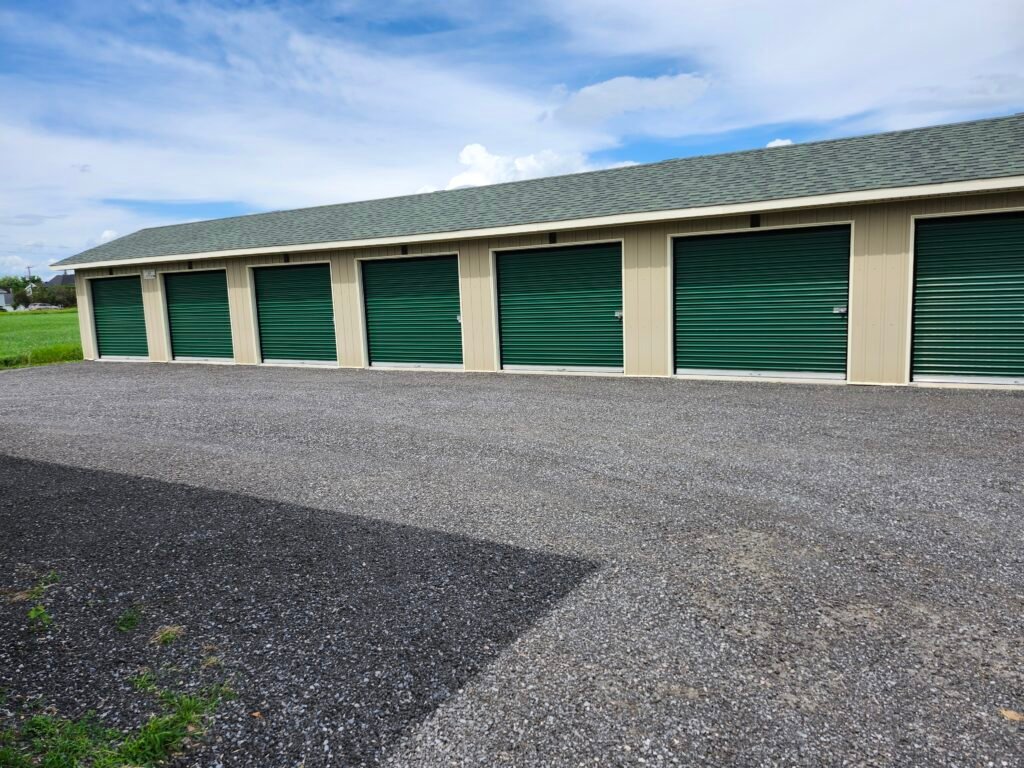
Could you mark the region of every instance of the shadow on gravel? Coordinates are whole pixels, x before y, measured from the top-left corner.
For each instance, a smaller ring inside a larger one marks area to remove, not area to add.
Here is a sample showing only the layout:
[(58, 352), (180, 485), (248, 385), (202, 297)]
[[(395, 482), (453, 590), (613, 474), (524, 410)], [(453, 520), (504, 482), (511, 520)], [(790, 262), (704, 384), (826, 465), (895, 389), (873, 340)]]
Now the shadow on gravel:
[[(203, 746), (188, 756), (189, 764), (280, 765), (374, 764), (409, 727), (424, 718), (595, 569), (594, 563), (343, 514), (153, 480), (0, 456), (0, 590), (26, 589), (37, 575), (54, 569), (61, 580), (45, 597), (55, 625), (45, 633), (29, 629), (25, 604), (0, 599), (0, 687), (8, 690), (8, 706), (36, 695), (68, 716), (95, 709), (112, 724), (129, 725), (143, 714), (128, 680), (142, 665), (180, 674), (180, 685), (196, 685), (213, 677), (229, 680), (240, 698), (221, 711)], [(159, 625), (182, 625), (183, 638), (165, 648), (148, 641)], [(117, 618), (136, 605), (143, 621), (130, 632), (116, 629)]]

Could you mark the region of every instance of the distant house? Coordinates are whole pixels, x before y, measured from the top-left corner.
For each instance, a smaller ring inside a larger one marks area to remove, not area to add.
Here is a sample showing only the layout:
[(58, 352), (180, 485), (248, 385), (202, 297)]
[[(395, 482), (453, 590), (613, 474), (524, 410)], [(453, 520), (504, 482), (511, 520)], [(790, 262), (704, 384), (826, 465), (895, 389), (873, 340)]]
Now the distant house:
[(7, 289), (0, 288), (0, 310), (9, 310), (13, 309), (13, 294)]
[(45, 285), (52, 288), (61, 287), (69, 287), (74, 288), (75, 284), (74, 275), (66, 273), (56, 275), (46, 282)]

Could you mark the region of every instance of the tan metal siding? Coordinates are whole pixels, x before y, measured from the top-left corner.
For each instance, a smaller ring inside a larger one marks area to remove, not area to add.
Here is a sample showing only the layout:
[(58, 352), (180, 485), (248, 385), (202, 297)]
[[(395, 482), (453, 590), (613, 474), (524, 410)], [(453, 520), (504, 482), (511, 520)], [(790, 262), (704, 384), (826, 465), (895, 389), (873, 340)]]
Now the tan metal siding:
[(911, 302), (912, 258), (912, 216), (945, 213), (959, 213), (1024, 207), (1024, 192), (970, 195), (909, 201), (762, 214), (762, 226), (784, 226), (825, 223), (852, 220), (854, 224), (851, 273), (850, 334), (850, 383), (879, 384), (906, 384), (909, 380), (909, 338)]
[(95, 334), (92, 311), (91, 297), (85, 271), (75, 271), (75, 280), (79, 325), (84, 360), (94, 360), (98, 357), (96, 347)]
[[(792, 226), (852, 222), (849, 381), (856, 383), (907, 384), (909, 368), (909, 337), (912, 266), (912, 217), (918, 215), (1024, 208), (1023, 191), (762, 213), (762, 227)], [(671, 336), (672, 328), (670, 239), (673, 235), (746, 229), (751, 221), (747, 214), (605, 228), (564, 230), (557, 234), (556, 245), (621, 240), (623, 244), (624, 365), (627, 376), (671, 376)], [(547, 232), (526, 235), (410, 244), (407, 255), (458, 253), (465, 369), (471, 371), (497, 370), (497, 338), (492, 251), (550, 244)], [(337, 344), (340, 366), (366, 366), (363, 319), (357, 259), (401, 255), (400, 245), (291, 254), (290, 263), (331, 262)], [(235, 361), (246, 365), (259, 363), (250, 267), (285, 263), (281, 254), (201, 261), (196, 268), (224, 267), (227, 272)], [(151, 360), (169, 360), (170, 347), (160, 278), (142, 281)], [(93, 276), (139, 274), (140, 267), (77, 270), (83, 352), (91, 360), (96, 355), (86, 279)], [(155, 265), (158, 272), (186, 269), (186, 261)]]

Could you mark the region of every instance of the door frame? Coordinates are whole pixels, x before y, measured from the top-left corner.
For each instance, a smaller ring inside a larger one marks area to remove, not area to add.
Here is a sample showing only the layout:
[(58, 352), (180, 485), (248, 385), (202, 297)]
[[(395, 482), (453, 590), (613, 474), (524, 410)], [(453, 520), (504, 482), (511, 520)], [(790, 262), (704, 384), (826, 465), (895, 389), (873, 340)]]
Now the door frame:
[[(530, 245), (488, 248), (491, 275), (493, 344), (494, 348), (494, 371), (499, 372), (522, 374), (553, 374), (570, 373), (580, 375), (624, 376), (625, 367), (626, 333), (627, 323), (625, 293), (626, 276), (625, 255), (625, 237), (616, 238), (600, 238), (569, 243), (546, 243), (538, 245)], [(524, 366), (507, 368), (502, 365), (500, 344), (501, 340), (497, 258), (498, 253), (528, 250), (563, 249), (608, 244), (617, 244), (620, 252), (620, 281), (621, 329), (623, 345), (623, 369), (585, 366)]]
[(151, 362), (152, 358), (148, 352), (148, 320), (145, 315), (145, 299), (143, 295), (143, 313), (147, 328), (147, 353), (146, 357), (130, 356), (102, 356), (100, 352), (95, 316), (95, 303), (93, 299), (92, 281), (115, 278), (138, 277), (140, 285), (140, 293), (142, 290), (142, 269), (122, 274), (115, 274), (83, 276), (88, 288), (89, 310), (91, 314), (90, 320), (93, 348), (96, 352), (96, 361), (123, 362)]
[[(227, 288), (227, 267), (223, 265), (211, 265), (190, 269), (181, 269), (157, 270), (157, 278), (159, 282), (159, 294), (165, 320), (164, 325), (165, 342), (168, 355), (168, 362), (173, 363), (205, 364), (220, 365), (235, 365), (234, 351), (231, 358), (186, 357), (175, 359), (171, 335), (171, 325), (165, 280), (165, 276), (169, 274), (222, 271), (225, 276), (225, 283)], [(230, 288), (228, 288), (229, 323), (230, 325)], [(234, 328), (231, 328), (232, 343), (234, 347)]]
[(916, 283), (916, 229), (918, 220), (923, 219), (948, 218), (957, 218), (993, 214), (1024, 212), (1024, 206), (1014, 206), (986, 209), (974, 209), (957, 212), (946, 212), (910, 214), (908, 268), (908, 286), (904, 368), (907, 386), (939, 386), (947, 384), (971, 385), (985, 387), (996, 387), (1001, 389), (1009, 387), (1018, 388), (1024, 386), (1024, 378), (967, 376), (955, 376), (927, 375), (923, 378), (914, 380), (912, 364), (913, 354), (914, 302)]
[[(462, 260), (460, 250), (454, 250), (426, 253), (387, 255), (359, 256), (355, 257), (355, 269), (357, 301), (360, 310), (359, 315), (362, 367), (367, 369), (386, 370), (448, 371), (455, 370), (465, 370), (465, 313), (462, 286)], [(368, 325), (366, 315), (366, 307), (363, 286), (362, 261), (373, 261), (449, 257), (456, 257), (459, 294), (460, 339), (462, 350), (463, 360), (462, 364), (410, 363), (405, 364), (393, 363), (373, 366), (369, 358)]]
[[(306, 367), (321, 368), (340, 367), (340, 352), (337, 347), (336, 324), (337, 307), (334, 302), (334, 269), (331, 259), (329, 257), (319, 259), (283, 262), (274, 264), (246, 264), (250, 295), (251, 319), (257, 364), (275, 367)], [(258, 319), (258, 313), (254, 271), (258, 269), (317, 265), (326, 264), (329, 270), (329, 286), (331, 291), (332, 327), (335, 331), (336, 360), (332, 361), (321, 361), (285, 360), (268, 362), (263, 358)]]
[[(746, 227), (678, 233), (670, 233), (666, 236), (668, 262), (667, 277), (669, 330), (667, 342), (667, 353), (669, 376), (684, 379), (707, 380), (746, 380), (755, 379), (774, 382), (828, 384), (846, 384), (850, 382), (853, 327), (855, 314), (853, 273), (856, 230), (855, 219), (840, 219), (835, 221), (753, 227)], [(784, 371), (754, 371), (707, 369), (707, 373), (678, 373), (675, 364), (675, 347), (676, 323), (674, 240), (686, 238), (798, 229), (819, 229), (846, 225), (849, 229), (849, 252), (847, 262), (847, 335), (845, 372), (841, 378), (835, 375)]]

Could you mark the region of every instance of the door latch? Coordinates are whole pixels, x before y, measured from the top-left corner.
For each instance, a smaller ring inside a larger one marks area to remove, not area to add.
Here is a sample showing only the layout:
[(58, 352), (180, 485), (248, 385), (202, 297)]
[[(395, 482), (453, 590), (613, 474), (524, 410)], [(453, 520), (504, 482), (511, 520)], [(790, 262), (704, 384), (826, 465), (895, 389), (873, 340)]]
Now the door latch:
[(615, 318), (619, 320), (623, 320), (623, 311), (621, 310), (616, 310), (614, 313)]
[(832, 312), (833, 314), (842, 315), (847, 315), (848, 311), (847, 306), (834, 306)]
[(461, 324), (462, 322), (462, 316), (461, 314), (457, 314), (456, 317), (457, 322)]

